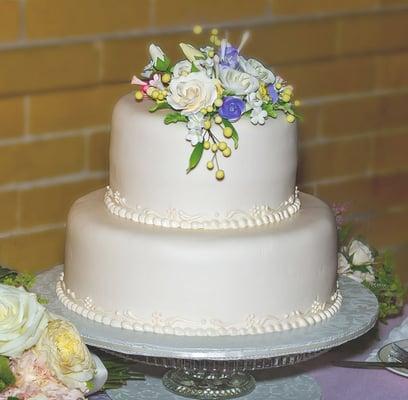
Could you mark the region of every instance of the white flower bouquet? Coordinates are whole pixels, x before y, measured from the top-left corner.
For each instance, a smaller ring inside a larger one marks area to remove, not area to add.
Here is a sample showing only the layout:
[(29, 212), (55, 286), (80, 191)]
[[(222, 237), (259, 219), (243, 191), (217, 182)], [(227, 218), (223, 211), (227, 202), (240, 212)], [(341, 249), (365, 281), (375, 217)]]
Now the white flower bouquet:
[(397, 315), (400, 313), (404, 305), (406, 294), (406, 290), (395, 272), (391, 256), (387, 253), (381, 253), (367, 244), (366, 240), (359, 235), (355, 236), (353, 233), (354, 228), (352, 224), (346, 222), (344, 216), (345, 206), (334, 206), (338, 230), (339, 243), (338, 252), (338, 274), (347, 276), (363, 284), (371, 290), (377, 297), (379, 304), (379, 318), (383, 321), (387, 318)]
[(0, 283), (0, 400), (16, 399), (21, 400), (32, 399), (81, 400), (91, 388), (96, 372), (94, 360), (75, 327), (70, 323), (50, 314), (38, 301), (36, 295), (27, 291), (22, 287), (15, 287)]

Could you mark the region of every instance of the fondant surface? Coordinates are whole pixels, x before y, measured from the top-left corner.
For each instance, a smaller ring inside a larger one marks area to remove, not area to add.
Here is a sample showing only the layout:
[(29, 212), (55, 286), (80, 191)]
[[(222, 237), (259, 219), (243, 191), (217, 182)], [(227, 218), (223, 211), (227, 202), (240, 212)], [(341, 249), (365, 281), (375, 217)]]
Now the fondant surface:
[[(283, 114), (276, 119), (268, 119), (264, 125), (254, 126), (249, 120), (243, 118), (234, 124), (239, 134), (239, 147), (230, 158), (221, 157), (220, 162), (226, 172), (225, 180), (218, 183), (204, 165), (200, 165), (187, 175), (187, 163), (193, 148), (185, 139), (185, 123), (164, 125), (163, 120), (166, 110), (151, 113), (147, 110), (154, 104), (148, 101), (136, 103), (132, 93), (121, 98), (117, 104), (113, 114), (110, 153), (110, 186), (114, 192), (118, 191), (126, 201), (129, 208), (134, 209), (138, 207), (149, 209), (161, 214), (173, 209), (178, 209), (189, 215), (205, 214), (210, 220), (237, 210), (247, 211), (256, 206), (266, 206), (275, 209), (294, 195), (297, 163), (297, 140), (296, 125), (288, 123)], [(204, 153), (201, 163), (206, 163), (208, 156)], [(214, 125), (215, 130), (222, 129)]]
[(122, 327), (188, 335), (199, 334), (246, 334), (294, 328), (317, 322), (329, 316), (337, 310), (341, 299), (336, 293), (336, 271), (337, 267), (336, 228), (333, 214), (327, 205), (310, 195), (300, 194), (302, 207), (298, 213), (280, 224), (233, 230), (204, 230), (170, 229), (137, 223), (112, 215), (103, 204), (104, 190), (99, 190), (79, 199), (72, 208), (68, 219), (64, 284), (65, 293), (100, 311), (104, 311), (107, 319), (119, 326), (122, 316), (127, 321)]

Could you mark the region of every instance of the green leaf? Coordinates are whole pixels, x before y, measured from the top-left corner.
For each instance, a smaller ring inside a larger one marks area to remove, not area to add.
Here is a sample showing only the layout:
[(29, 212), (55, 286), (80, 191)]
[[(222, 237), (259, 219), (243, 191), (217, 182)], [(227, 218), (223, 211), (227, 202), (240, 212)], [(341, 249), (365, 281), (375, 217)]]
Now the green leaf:
[(154, 66), (155, 69), (161, 72), (167, 72), (170, 66), (170, 60), (169, 58), (165, 56), (164, 60), (158, 58)]
[(164, 119), (164, 123), (167, 124), (175, 123), (180, 122), (187, 122), (188, 120), (188, 118), (180, 113), (181, 112), (173, 112), (167, 114)]
[(0, 265), (0, 279), (1, 279), (7, 276), (14, 275), (14, 277), (17, 273), (16, 272), (4, 267), (1, 267)]
[(231, 128), (233, 133), (232, 132), (232, 137), (231, 137), (234, 142), (234, 148), (236, 149), (238, 148), (239, 138), (238, 134), (235, 128), (231, 122), (226, 119), (223, 118), (223, 123), (225, 127), (229, 127)]
[(10, 396), (6, 399), (9, 400), (20, 400), (18, 397)]
[(159, 102), (161, 103), (156, 103), (153, 107), (148, 110), (152, 113), (158, 110), (165, 109), (171, 109), (171, 106), (166, 102)]
[(199, 72), (199, 70), (195, 64), (194, 62), (192, 63), (191, 72)]
[(7, 357), (1, 356), (0, 357), (0, 381), (4, 383), (6, 387), (14, 384), (15, 382), (15, 377), (12, 372), (9, 365), (9, 361)]
[(191, 154), (189, 161), (189, 166), (187, 170), (187, 174), (188, 173), (196, 167), (201, 159), (203, 152), (204, 146), (202, 141), (201, 143), (197, 143), (197, 144)]

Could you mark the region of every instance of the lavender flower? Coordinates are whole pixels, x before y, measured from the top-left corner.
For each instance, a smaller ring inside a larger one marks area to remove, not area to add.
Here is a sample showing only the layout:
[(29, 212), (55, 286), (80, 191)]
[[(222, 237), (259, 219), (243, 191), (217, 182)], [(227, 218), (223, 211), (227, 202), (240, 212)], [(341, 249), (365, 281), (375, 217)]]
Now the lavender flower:
[(274, 104), (278, 101), (279, 95), (278, 97), (278, 93), (274, 85), (273, 84), (269, 84), (267, 87), (268, 93), (270, 97), (273, 104)]
[(237, 121), (245, 110), (245, 103), (241, 98), (235, 97), (230, 96), (223, 99), (223, 103), (219, 110), (219, 113), (221, 117), (233, 122)]
[(219, 53), (221, 66), (227, 67), (235, 69), (238, 65), (238, 59), (239, 53), (238, 49), (229, 44), (226, 44), (226, 46), (221, 48)]

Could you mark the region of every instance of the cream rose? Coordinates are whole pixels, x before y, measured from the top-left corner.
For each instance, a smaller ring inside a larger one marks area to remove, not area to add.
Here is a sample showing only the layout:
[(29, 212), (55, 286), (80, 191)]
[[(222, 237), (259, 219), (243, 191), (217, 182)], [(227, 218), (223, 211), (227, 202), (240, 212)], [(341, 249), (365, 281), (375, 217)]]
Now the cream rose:
[(348, 252), (351, 257), (351, 261), (353, 265), (358, 266), (370, 264), (374, 263), (374, 258), (372, 253), (368, 246), (358, 240), (353, 240), (349, 247)]
[(256, 91), (259, 87), (259, 81), (254, 77), (244, 72), (242, 72), (229, 68), (220, 68), (220, 80), (224, 88), (229, 91), (233, 94), (238, 95), (245, 95)]
[(243, 71), (260, 80), (266, 84), (270, 84), (274, 83), (276, 79), (274, 74), (269, 70), (261, 63), (255, 59), (249, 59), (247, 60), (242, 57), (239, 57), (239, 65)]
[(217, 92), (215, 82), (207, 76), (205, 72), (201, 71), (199, 72), (193, 72), (186, 76), (182, 76), (172, 79), (168, 88), (169, 92), (167, 100), (171, 107), (177, 110), (181, 110), (182, 115), (189, 115), (197, 113), (202, 109), (212, 105), (217, 97)]
[(47, 326), (48, 319), (48, 315), (44, 307), (38, 303), (35, 293), (29, 293), (22, 288), (17, 288), (0, 284), (0, 355), (11, 357), (18, 357), (26, 350), (34, 346), (38, 341)]
[(45, 355), (47, 362), (49, 368), (61, 382), (71, 389), (78, 389), (85, 393), (87, 390), (87, 383), (94, 378), (96, 370), (93, 359), (88, 349), (82, 340), (76, 328), (70, 323), (64, 320), (58, 319), (50, 321), (47, 326), (35, 349), (37, 353)]

